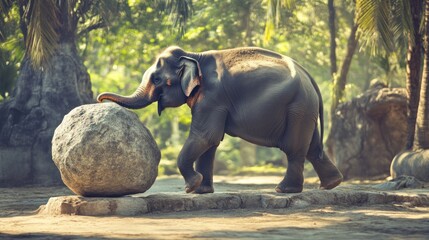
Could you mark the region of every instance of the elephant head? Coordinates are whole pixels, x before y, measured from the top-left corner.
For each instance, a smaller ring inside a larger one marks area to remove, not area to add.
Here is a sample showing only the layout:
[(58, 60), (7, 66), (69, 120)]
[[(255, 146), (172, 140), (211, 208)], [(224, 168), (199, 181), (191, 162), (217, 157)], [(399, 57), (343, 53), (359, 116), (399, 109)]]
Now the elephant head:
[(202, 76), (200, 66), (194, 54), (189, 54), (177, 47), (170, 47), (160, 54), (156, 61), (144, 74), (141, 83), (134, 93), (129, 96), (123, 96), (113, 93), (102, 93), (97, 97), (97, 101), (110, 100), (124, 107), (134, 109), (143, 108), (158, 100), (158, 114), (161, 115), (162, 110), (167, 107), (177, 107), (184, 104), (195, 88), (197, 88), (201, 83)]

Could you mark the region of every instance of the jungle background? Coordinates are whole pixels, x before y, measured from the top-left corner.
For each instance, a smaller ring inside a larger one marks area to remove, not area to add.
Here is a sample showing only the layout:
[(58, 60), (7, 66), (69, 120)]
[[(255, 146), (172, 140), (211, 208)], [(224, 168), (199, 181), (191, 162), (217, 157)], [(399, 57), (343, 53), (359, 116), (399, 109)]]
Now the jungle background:
[[(177, 45), (187, 51), (199, 52), (215, 49), (225, 49), (244, 46), (252, 46), (263, 47), (294, 58), (306, 68), (318, 83), (324, 99), (325, 133), (329, 133), (331, 109), (340, 103), (352, 99), (368, 89), (372, 80), (377, 79), (390, 87), (406, 87), (406, 59), (407, 41), (402, 38), (402, 45), (384, 47), (371, 45), (371, 37), (361, 39), (361, 33), (356, 26), (356, 4), (354, 0), (334, 1), (317, 0), (311, 1), (232, 0), (164, 1), (129, 0), (127, 1), (93, 1), (87, 4), (89, 10), (80, 15), (76, 14), (78, 21), (75, 37), (77, 52), (89, 74), (94, 99), (99, 93), (107, 91), (127, 95), (133, 93), (139, 84), (143, 73), (154, 61), (159, 53), (168, 46)], [(25, 60), (29, 54), (22, 17), (29, 8), (22, 7), (37, 1), (2, 1), (2, 16), (0, 24), (0, 104), (5, 103), (18, 94), (16, 88), (18, 76), (24, 71)], [(159, 174), (177, 174), (176, 159), (189, 131), (191, 116), (188, 106), (165, 110), (160, 118), (157, 114), (155, 103), (147, 108), (136, 111), (142, 121), (152, 133), (162, 153)], [(225, 137), (217, 152), (216, 161), (216, 172), (230, 174), (251, 172), (266, 173), (284, 173), (285, 169), (281, 165), (285, 157), (279, 150), (255, 146), (237, 138)], [(344, 93), (339, 94), (336, 90), (339, 82), (342, 78)], [(82, 7), (87, 1), (69, 1), (74, 3), (77, 9)], [(333, 10), (335, 21), (331, 21)], [(44, 28), (43, 24), (38, 28)]]

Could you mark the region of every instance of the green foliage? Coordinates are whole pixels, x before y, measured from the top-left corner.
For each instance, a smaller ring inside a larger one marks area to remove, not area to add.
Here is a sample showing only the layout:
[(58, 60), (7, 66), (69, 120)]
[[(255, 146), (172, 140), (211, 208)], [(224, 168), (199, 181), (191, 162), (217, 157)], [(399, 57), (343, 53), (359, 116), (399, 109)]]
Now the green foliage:
[(173, 27), (178, 29), (179, 34), (182, 36), (185, 32), (186, 25), (187, 21), (191, 14), (192, 5), (192, 1), (190, 0), (180, 0), (176, 1), (172, 0), (166, 0), (162, 1), (159, 1), (158, 5), (158, 9), (159, 9), (161, 13), (166, 12), (168, 13), (170, 21), (173, 22)]
[(226, 135), (222, 143), (218, 148), (217, 152), (216, 153), (216, 161), (220, 162), (221, 165), (226, 165), (229, 172), (235, 169), (239, 166), (241, 161), (240, 156), (239, 138), (234, 138), (227, 136)]
[[(171, 31), (174, 24), (169, 14), (159, 14), (156, 3), (148, 1), (134, 1), (129, 7), (130, 17), (123, 13), (117, 22), (112, 22), (109, 28), (90, 32), (78, 43), (89, 70), (95, 94), (106, 91), (114, 92), (125, 95), (131, 94), (137, 87), (143, 73), (154, 61), (157, 55), (165, 48), (171, 45), (178, 45), (186, 50), (198, 52), (214, 49), (223, 49), (249, 45), (262, 46), (292, 57), (306, 67), (319, 84), (325, 104), (325, 110), (329, 109), (332, 84), (329, 68), (329, 37), (327, 4), (323, 1), (296, 1), (291, 8), (281, 8), (274, 16), (282, 15), (282, 21), (273, 23), (278, 25), (269, 42), (264, 42), (265, 21), (267, 12), (266, 3), (252, 0), (234, 1), (212, 0), (193, 1), (193, 17), (187, 21), (186, 33), (181, 37), (181, 30)], [(165, 110), (161, 117), (157, 116), (156, 102), (149, 107), (136, 111), (140, 118), (151, 131), (161, 149), (163, 155), (161, 163), (162, 171), (173, 172), (177, 155), (187, 136), (191, 120), (189, 108), (185, 105), (179, 108)], [(357, 52), (354, 57), (349, 76), (349, 83), (346, 87), (345, 99), (350, 99), (365, 90), (373, 78), (394, 79), (396, 69), (403, 73), (403, 68), (390, 58), (387, 71), (379, 57), (370, 55), (364, 52)], [(354, 7), (353, 1), (341, 1), (336, 4), (338, 19), (337, 53), (339, 59), (343, 59), (353, 17), (350, 12)], [(240, 167), (240, 139), (226, 136), (217, 151), (216, 162), (227, 167), (229, 173)], [(275, 162), (282, 158), (282, 152), (272, 149), (257, 147), (258, 164), (262, 166), (268, 162)], [(173, 121), (178, 121), (179, 126), (178, 141), (172, 139)], [(284, 1), (271, 1), (273, 3), (280, 4)], [(326, 128), (330, 125), (325, 121)]]
[(267, 45), (275, 33), (275, 28), (279, 26), (281, 20), (282, 10), (282, 9), (286, 8), (286, 9), (290, 10), (294, 7), (295, 3), (295, 0), (267, 0), (266, 3), (266, 20), (264, 34), (264, 45)]
[(24, 44), (22, 39), (23, 37), (22, 33), (20, 32), (18, 20), (19, 18), (18, 9), (12, 5), (12, 2), (5, 1), (1, 3), (0, 15), (5, 16), (0, 19), (0, 101), (7, 98), (11, 95), (18, 73), (19, 66), (24, 54)]
[(177, 167), (176, 161), (177, 157), (180, 152), (181, 148), (181, 146), (169, 146), (162, 149), (161, 150), (161, 159), (159, 167), (159, 174), (162, 175), (172, 175), (179, 174)]
[(5, 99), (10, 96), (11, 93), (14, 86), (15, 82), (14, 82), (17, 75), (17, 70), (15, 65), (11, 62), (9, 60), (11, 57), (10, 52), (4, 50), (0, 48), (0, 74), (1, 78), (0, 83), (0, 96), (4, 99)]
[[(68, 2), (74, 11), (68, 12), (77, 19), (75, 33), (78, 48), (91, 77), (93, 91), (95, 95), (107, 91), (127, 95), (132, 94), (139, 84), (144, 71), (151, 65), (162, 50), (171, 45), (177, 45), (188, 51), (198, 52), (214, 49), (224, 49), (243, 46), (261, 46), (294, 58), (306, 68), (316, 80), (321, 90), (325, 105), (325, 110), (329, 109), (332, 84), (330, 72), (329, 48), (328, 10), (326, 1), (244, 0), (200, 0), (196, 1), (184, 0), (169, 0), (147, 1), (140, 0), (104, 1), (59, 1), (63, 3)], [(135, 112), (151, 131), (162, 152), (161, 173), (171, 174), (177, 172), (175, 161), (189, 131), (191, 116), (188, 106), (165, 110), (160, 118), (157, 114), (157, 107), (155, 103), (148, 107)], [(395, 86), (404, 84), (405, 52), (398, 52), (396, 56), (383, 54), (373, 55), (360, 51), (355, 54), (348, 77), (345, 99), (350, 99), (365, 90), (372, 79), (378, 78)], [(0, 70), (15, 74), (0, 73), (1, 78), (0, 87), (10, 94), (10, 87), (4, 87), (7, 77), (14, 79), (24, 52), (23, 36), (18, 23), (20, 16), (16, 3), (38, 2), (36, 1), (0, 1), (10, 5), (0, 5), (1, 20), (0, 29)], [(350, 33), (350, 27), (353, 17), (351, 13), (355, 6), (353, 0), (335, 1), (337, 16), (337, 51), (338, 59), (343, 59), (346, 53), (347, 39)], [(231, 172), (240, 167), (240, 139), (227, 136), (219, 147), (216, 158), (218, 163), (226, 166), (227, 170)], [(279, 150), (257, 147), (256, 155), (259, 166), (277, 161), (283, 157)], [(48, 28), (34, 25), (34, 30), (29, 31), (33, 39), (49, 43), (52, 33)], [(399, 35), (394, 35), (395, 44), (401, 42)], [(38, 45), (34, 43), (26, 46), (36, 50)], [(394, 14), (391, 19), (400, 20), (400, 15)], [(38, 5), (45, 12), (48, 5)], [(403, 28), (397, 28), (397, 32), (404, 32)], [(402, 3), (406, 8), (405, 1), (396, 1)], [(47, 13), (54, 13), (51, 8)], [(325, 121), (325, 129), (329, 124)]]
[(285, 172), (285, 167), (274, 166), (273, 164), (262, 164), (264, 165), (246, 166), (241, 168), (235, 169), (235, 171), (231, 174), (234, 175), (249, 175), (253, 176), (257, 175), (283, 175)]

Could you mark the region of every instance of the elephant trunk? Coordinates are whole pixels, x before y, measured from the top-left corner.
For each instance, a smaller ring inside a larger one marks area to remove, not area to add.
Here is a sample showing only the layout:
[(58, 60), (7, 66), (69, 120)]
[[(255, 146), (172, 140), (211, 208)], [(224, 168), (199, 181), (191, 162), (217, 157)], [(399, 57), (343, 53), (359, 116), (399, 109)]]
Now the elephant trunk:
[(101, 102), (104, 100), (109, 100), (114, 102), (124, 107), (131, 109), (138, 109), (143, 108), (151, 104), (154, 100), (149, 99), (144, 92), (144, 87), (140, 86), (139, 87), (132, 95), (128, 96), (123, 96), (113, 93), (107, 92), (99, 94), (96, 101)]

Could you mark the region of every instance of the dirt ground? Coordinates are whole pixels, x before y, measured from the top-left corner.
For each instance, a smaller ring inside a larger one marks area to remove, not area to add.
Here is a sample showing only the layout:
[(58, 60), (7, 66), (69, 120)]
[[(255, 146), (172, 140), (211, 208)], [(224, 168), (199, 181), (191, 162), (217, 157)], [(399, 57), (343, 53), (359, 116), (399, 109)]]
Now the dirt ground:
[[(15, 238), (30, 239), (177, 239), (192, 238), (229, 239), (233, 238), (250, 239), (394, 239), (429, 239), (429, 206), (416, 206), (405, 203), (397, 204), (346, 206), (308, 206), (304, 208), (264, 209), (212, 210), (165, 213), (152, 213), (134, 217), (96, 217), (69, 215), (50, 216), (37, 214), (36, 211), (40, 205), (45, 204), (51, 196), (73, 195), (66, 187), (32, 187), (30, 188), (0, 188), (0, 238), (5, 239)], [(219, 178), (215, 184), (217, 191), (225, 192), (250, 189), (264, 191), (273, 191), (277, 177), (243, 178)], [(177, 178), (157, 179), (157, 183), (146, 194), (171, 191), (171, 195), (182, 191), (182, 182)], [(305, 191), (312, 191), (316, 186), (312, 183), (307, 183)]]

